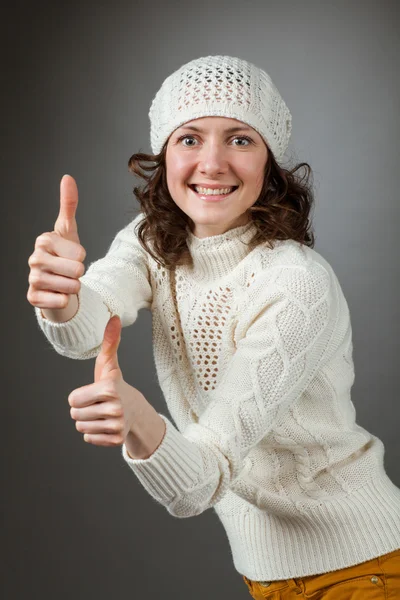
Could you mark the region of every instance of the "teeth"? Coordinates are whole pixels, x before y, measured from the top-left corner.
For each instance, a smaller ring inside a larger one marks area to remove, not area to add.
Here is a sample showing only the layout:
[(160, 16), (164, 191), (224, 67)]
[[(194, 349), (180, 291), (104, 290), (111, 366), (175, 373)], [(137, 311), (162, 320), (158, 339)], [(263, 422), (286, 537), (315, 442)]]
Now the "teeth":
[(206, 195), (216, 195), (227, 194), (231, 192), (234, 188), (232, 187), (219, 189), (215, 189), (205, 188), (197, 186), (194, 186), (196, 192)]

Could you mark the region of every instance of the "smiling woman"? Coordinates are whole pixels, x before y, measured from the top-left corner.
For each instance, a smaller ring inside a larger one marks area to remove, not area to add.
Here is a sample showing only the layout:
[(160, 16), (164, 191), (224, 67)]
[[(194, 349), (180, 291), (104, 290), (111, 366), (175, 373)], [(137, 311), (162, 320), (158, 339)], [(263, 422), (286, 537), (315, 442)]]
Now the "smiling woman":
[[(176, 265), (192, 265), (192, 257), (187, 244), (190, 233), (199, 238), (220, 234), (251, 221), (254, 227), (253, 234), (247, 242), (250, 250), (263, 243), (272, 249), (276, 241), (292, 239), (311, 247), (315, 246), (310, 216), (314, 201), (311, 166), (303, 162), (288, 170), (280, 164), (289, 141), (291, 130), (291, 115), (278, 91), (267, 74), (245, 61), (228, 57), (208, 57), (202, 65), (202, 59), (189, 63), (166, 79), (153, 101), (150, 111), (153, 154), (134, 153), (129, 160), (129, 170), (145, 181), (145, 186), (133, 188), (144, 218), (138, 227), (138, 237), (143, 248), (163, 267), (172, 268)], [(228, 194), (205, 194), (204, 189), (220, 189), (227, 186), (236, 188)], [(249, 84), (252, 77), (259, 80), (259, 91)], [(214, 77), (216, 87), (214, 92), (211, 83)], [(215, 92), (214, 104), (209, 101)]]
[[(97, 357), (109, 316), (119, 315), (123, 327), (135, 323), (140, 308), (151, 309), (154, 357), (159, 383), (168, 407), (168, 416), (156, 412), (144, 398), (127, 393), (121, 403), (125, 385), (111, 387), (108, 372), (100, 389), (117, 397), (118, 415), (134, 415), (121, 434), (123, 459), (151, 497), (177, 518), (191, 518), (213, 508), (225, 529), (234, 563), (252, 597), (292, 600), (299, 597), (383, 599), (400, 597), (400, 491), (385, 473), (382, 441), (356, 423), (351, 391), (354, 380), (352, 331), (349, 308), (337, 277), (329, 262), (314, 249), (309, 217), (313, 196), (307, 179), (296, 178), (297, 169), (287, 170), (281, 166), (291, 132), (291, 114), (266, 72), (243, 60), (224, 55), (193, 60), (167, 78), (154, 98), (150, 111), (152, 154), (133, 154), (130, 169), (145, 179), (144, 189), (133, 189), (143, 211), (117, 234), (105, 257), (93, 262), (79, 280), (77, 312), (64, 323), (46, 322), (37, 306), (37, 320), (58, 353), (78, 359)], [(71, 197), (65, 196), (65, 212), (71, 216)], [(75, 231), (64, 218), (64, 231), (75, 236)], [(100, 420), (82, 425), (88, 427), (105, 428)], [(115, 355), (111, 371), (118, 371)]]

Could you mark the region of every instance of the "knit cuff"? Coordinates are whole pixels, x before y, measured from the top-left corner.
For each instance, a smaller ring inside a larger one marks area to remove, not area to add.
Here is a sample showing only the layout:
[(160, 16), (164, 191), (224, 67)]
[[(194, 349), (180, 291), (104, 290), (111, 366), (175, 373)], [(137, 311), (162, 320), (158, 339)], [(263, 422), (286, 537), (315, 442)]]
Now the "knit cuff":
[(198, 447), (178, 431), (167, 417), (159, 413), (166, 425), (165, 435), (161, 443), (151, 456), (145, 459), (133, 459), (128, 455), (126, 445), (122, 444), (122, 456), (149, 494), (164, 506), (168, 506), (172, 502), (197, 486), (201, 480), (202, 468), (202, 461)]
[(71, 320), (61, 323), (53, 322), (43, 317), (39, 307), (34, 307), (38, 324), (46, 337), (53, 346), (57, 353), (73, 359), (87, 359), (97, 356), (100, 351), (105, 326), (111, 315), (109, 310), (102, 300), (99, 294), (90, 288), (82, 281), (78, 297), (79, 307), (77, 312)]

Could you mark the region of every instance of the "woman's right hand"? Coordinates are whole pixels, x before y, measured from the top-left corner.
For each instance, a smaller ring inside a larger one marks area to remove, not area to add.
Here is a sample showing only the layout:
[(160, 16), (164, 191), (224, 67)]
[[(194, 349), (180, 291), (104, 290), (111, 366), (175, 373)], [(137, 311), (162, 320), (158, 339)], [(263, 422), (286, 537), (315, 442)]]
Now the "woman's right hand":
[(78, 203), (78, 190), (74, 178), (65, 174), (60, 181), (60, 211), (54, 226), (54, 231), (43, 233), (36, 238), (35, 248), (28, 261), (30, 268), (27, 298), (31, 305), (43, 309), (63, 309), (68, 306), (70, 295), (78, 294), (81, 286), (79, 279), (85, 273), (85, 267), (83, 263), (86, 257), (86, 251), (80, 243), (75, 215)]

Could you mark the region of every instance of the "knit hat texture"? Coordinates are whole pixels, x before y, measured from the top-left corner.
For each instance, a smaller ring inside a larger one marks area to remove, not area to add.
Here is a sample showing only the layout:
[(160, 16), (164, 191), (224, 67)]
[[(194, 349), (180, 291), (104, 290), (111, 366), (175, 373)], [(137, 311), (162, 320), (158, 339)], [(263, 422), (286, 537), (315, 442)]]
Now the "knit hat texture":
[(185, 123), (194, 119), (209, 116), (222, 116), (239, 120), (254, 128), (264, 139), (278, 161), (282, 158), (289, 142), (292, 126), (291, 114), (280, 94), (267, 73), (253, 64), (242, 59), (228, 56), (207, 56), (190, 61), (166, 78), (153, 100), (149, 112), (151, 128), (150, 133), (152, 152), (158, 154), (173, 131)]

